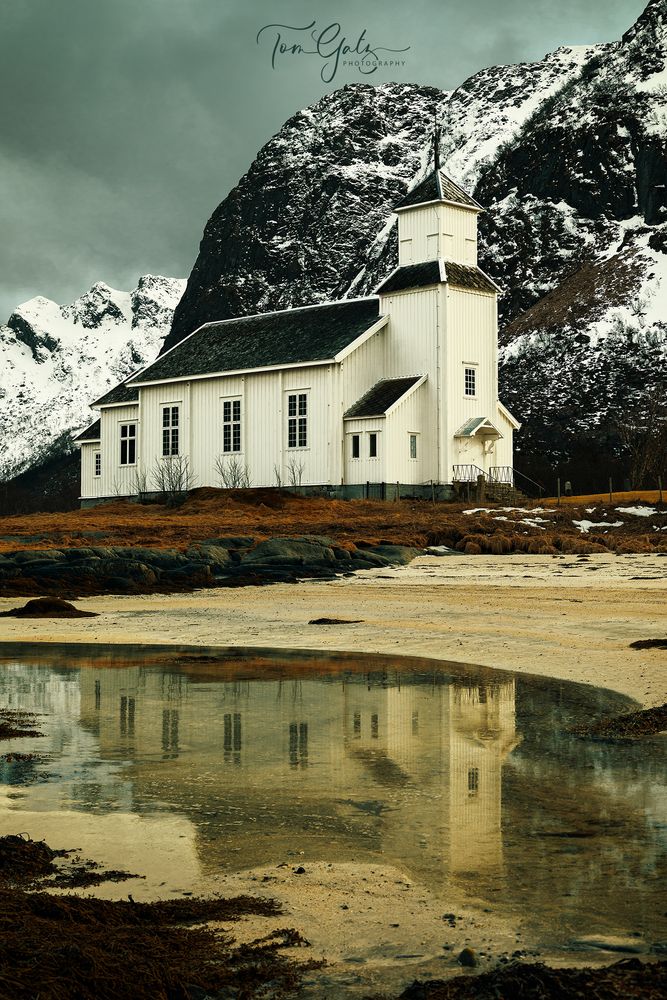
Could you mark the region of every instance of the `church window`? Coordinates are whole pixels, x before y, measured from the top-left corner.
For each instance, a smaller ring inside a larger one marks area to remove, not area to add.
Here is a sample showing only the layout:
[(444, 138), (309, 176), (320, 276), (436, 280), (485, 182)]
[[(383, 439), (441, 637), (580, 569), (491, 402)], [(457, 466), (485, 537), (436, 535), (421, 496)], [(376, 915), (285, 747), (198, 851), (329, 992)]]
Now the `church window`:
[(378, 455), (378, 434), (372, 431), (369, 435), (369, 458), (376, 458)]
[(479, 769), (474, 767), (468, 769), (468, 791), (470, 795), (476, 795), (479, 789)]
[(308, 444), (308, 394), (304, 392), (288, 394), (288, 417), (287, 424), (288, 448), (306, 448)]
[(97, 450), (94, 454), (94, 476), (98, 479), (101, 475), (101, 452)]
[(417, 459), (417, 434), (409, 434), (409, 455), (410, 459), (415, 460)]
[(476, 368), (466, 366), (464, 370), (464, 387), (466, 396), (476, 396)]
[(360, 456), (360, 434), (353, 434), (351, 437), (351, 457), (354, 459), (358, 459)]
[(123, 466), (136, 464), (136, 424), (120, 424), (120, 465)]
[(164, 406), (162, 409), (162, 453), (163, 457), (175, 456), (179, 454), (179, 427), (180, 423), (179, 406)]
[(234, 453), (241, 452), (241, 398), (223, 399), (223, 453)]

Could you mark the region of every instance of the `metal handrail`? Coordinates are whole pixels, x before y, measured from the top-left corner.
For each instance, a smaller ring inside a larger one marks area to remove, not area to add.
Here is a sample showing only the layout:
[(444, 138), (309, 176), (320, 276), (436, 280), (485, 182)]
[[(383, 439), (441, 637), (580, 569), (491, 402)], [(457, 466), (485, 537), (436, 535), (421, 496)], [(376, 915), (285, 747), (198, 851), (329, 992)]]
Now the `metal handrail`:
[(491, 467), (488, 473), (490, 482), (503, 483), (515, 486), (515, 477), (519, 477), (524, 481), (531, 484), (533, 487), (537, 488), (539, 497), (540, 497), (546, 492), (544, 487), (539, 483), (512, 467), (505, 466), (499, 467)]
[(454, 475), (452, 479), (456, 482), (476, 482), (480, 475), (486, 482), (486, 472), (474, 464), (468, 465), (453, 465), (453, 471)]

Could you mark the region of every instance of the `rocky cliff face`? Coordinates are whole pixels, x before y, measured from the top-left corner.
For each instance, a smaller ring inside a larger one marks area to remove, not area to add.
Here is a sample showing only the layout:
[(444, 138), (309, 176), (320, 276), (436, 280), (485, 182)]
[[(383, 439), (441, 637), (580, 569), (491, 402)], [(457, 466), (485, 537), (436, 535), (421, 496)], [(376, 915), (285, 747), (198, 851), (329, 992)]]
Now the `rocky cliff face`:
[(31, 465), (67, 448), (72, 430), (80, 429), (92, 420), (88, 403), (137, 368), (154, 358), (170, 325), (175, 307), (183, 291), (185, 281), (145, 275), (131, 293), (118, 291), (100, 282), (70, 305), (61, 306), (41, 296), (22, 304), (11, 315), (6, 326), (0, 326), (0, 479), (15, 475)]

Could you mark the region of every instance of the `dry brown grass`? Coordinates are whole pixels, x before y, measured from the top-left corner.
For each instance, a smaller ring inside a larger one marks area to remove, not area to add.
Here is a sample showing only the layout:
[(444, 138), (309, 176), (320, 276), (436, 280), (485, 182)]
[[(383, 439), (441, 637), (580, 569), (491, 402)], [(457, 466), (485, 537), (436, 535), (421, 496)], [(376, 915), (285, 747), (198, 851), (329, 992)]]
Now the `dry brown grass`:
[[(522, 511), (503, 512), (499, 505), (472, 502), (467, 504), (406, 500), (395, 502), (371, 500), (348, 501), (298, 496), (275, 490), (230, 491), (205, 488), (194, 491), (185, 503), (177, 509), (119, 501), (84, 510), (61, 513), (8, 516), (0, 521), (0, 551), (113, 545), (185, 549), (191, 543), (209, 538), (248, 536), (260, 539), (272, 536), (310, 534), (330, 537), (343, 547), (384, 542), (417, 546), (444, 545), (472, 554), (499, 554), (513, 552), (583, 554), (603, 551), (632, 552), (659, 552), (667, 550), (667, 533), (653, 531), (651, 519), (618, 514), (614, 508), (619, 503), (657, 501), (657, 492), (619, 494), (610, 508), (595, 497), (571, 498), (553, 511), (539, 515), (549, 520), (542, 528), (521, 524)], [(624, 520), (624, 525), (582, 535), (572, 522), (574, 518), (601, 521)], [(555, 506), (548, 501), (526, 504), (527, 515), (534, 507)], [(463, 513), (479, 506), (489, 507), (491, 512)], [(594, 504), (597, 510), (591, 515), (583, 509)], [(499, 522), (498, 515), (510, 518)]]

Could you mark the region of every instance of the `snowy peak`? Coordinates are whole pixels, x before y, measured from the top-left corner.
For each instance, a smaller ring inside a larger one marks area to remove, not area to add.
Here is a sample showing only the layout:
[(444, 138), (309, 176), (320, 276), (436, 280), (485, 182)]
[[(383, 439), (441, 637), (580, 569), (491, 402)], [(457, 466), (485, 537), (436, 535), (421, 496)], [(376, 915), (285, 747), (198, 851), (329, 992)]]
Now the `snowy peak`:
[(103, 282), (97, 282), (85, 293), (77, 299), (69, 306), (62, 306), (61, 310), (64, 318), (89, 329), (100, 327), (104, 323), (116, 324), (125, 323), (131, 318), (130, 294), (112, 288)]
[(144, 275), (132, 292), (119, 291), (100, 281), (69, 305), (61, 306), (40, 295), (20, 305), (11, 315), (6, 326), (0, 328), (0, 370), (3, 374), (0, 395), (0, 478), (17, 473), (46, 453), (58, 442), (63, 446), (71, 429), (78, 429), (90, 422), (89, 402), (123, 379), (138, 367), (153, 360), (171, 323), (174, 309), (186, 287), (184, 280)]

